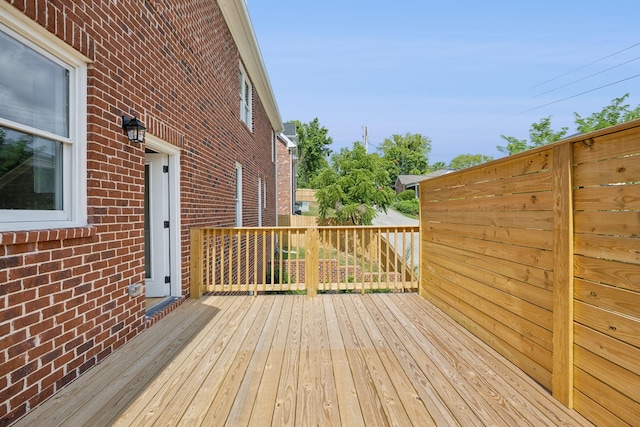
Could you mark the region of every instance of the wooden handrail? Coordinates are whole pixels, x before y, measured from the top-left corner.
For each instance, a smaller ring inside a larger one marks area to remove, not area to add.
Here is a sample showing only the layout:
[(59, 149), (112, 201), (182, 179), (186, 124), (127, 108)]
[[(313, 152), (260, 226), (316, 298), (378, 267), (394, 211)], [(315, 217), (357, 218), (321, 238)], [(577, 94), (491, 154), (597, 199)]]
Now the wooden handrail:
[(418, 259), (414, 252), (418, 250), (415, 235), (420, 229), (416, 226), (312, 226), (304, 227), (192, 228), (191, 233), (191, 296), (198, 299), (204, 292), (251, 292), (255, 295), (266, 292), (304, 292), (313, 297), (317, 292), (340, 291), (364, 292), (373, 291), (396, 291), (414, 290), (418, 288)]

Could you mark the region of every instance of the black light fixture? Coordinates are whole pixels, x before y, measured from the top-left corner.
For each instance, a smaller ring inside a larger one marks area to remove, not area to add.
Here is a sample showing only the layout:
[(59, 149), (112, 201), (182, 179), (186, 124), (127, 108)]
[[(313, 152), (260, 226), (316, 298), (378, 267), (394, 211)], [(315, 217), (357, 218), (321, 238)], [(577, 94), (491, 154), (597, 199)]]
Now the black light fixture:
[(134, 116), (133, 118), (129, 118), (125, 116), (122, 116), (122, 127), (127, 134), (129, 141), (133, 143), (140, 143), (144, 142), (146, 128), (143, 123)]

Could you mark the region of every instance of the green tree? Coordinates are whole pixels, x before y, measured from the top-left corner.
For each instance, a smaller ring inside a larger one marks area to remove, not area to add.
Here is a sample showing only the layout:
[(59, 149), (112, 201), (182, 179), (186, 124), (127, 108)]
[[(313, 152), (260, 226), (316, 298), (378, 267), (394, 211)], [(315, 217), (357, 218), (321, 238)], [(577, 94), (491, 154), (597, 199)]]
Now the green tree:
[(328, 130), (324, 127), (320, 125), (318, 118), (314, 118), (311, 122), (305, 123), (295, 120), (297, 137), (298, 137), (298, 171), (297, 186), (300, 188), (310, 188), (312, 179), (317, 175), (320, 170), (328, 167), (328, 162), (327, 157), (332, 153), (329, 147), (333, 142), (332, 138), (328, 136)]
[(450, 168), (455, 169), (462, 169), (470, 167), (481, 164), (485, 162), (493, 160), (493, 157), (480, 154), (461, 154), (452, 159), (449, 165)]
[(381, 209), (386, 212), (387, 207), (393, 202), (395, 194), (389, 186), (390, 182), (388, 171), (383, 167), (383, 161), (378, 154), (373, 153), (369, 154), (361, 143), (355, 141), (351, 150), (345, 147), (331, 157), (331, 166), (321, 170), (313, 182), (314, 187), (318, 189), (316, 196), (318, 202), (320, 218), (325, 219), (333, 213), (339, 222), (357, 225), (371, 225), (372, 221), (376, 214), (376, 209)]
[(594, 113), (587, 117), (583, 118), (577, 113), (574, 113), (578, 132), (582, 133), (586, 133), (629, 121), (640, 118), (640, 104), (634, 109), (630, 109), (630, 104), (623, 104), (629, 93), (627, 93), (621, 97), (613, 99), (610, 105), (604, 107), (601, 111)]
[(25, 161), (33, 156), (33, 150), (31, 147), (33, 143), (33, 136), (24, 136), (19, 139), (15, 140), (6, 137), (6, 133), (4, 129), (0, 128), (0, 178), (6, 173), (11, 171)]
[(397, 134), (385, 139), (378, 147), (378, 151), (382, 154), (391, 183), (395, 183), (398, 175), (407, 174), (423, 174), (429, 170), (428, 159), (429, 152), (431, 151), (431, 140), (427, 137), (420, 134), (415, 134), (407, 133), (403, 136)]
[(447, 168), (447, 164), (445, 162), (441, 161), (438, 161), (428, 166), (427, 171), (428, 172), (433, 172)]
[(551, 116), (540, 119), (539, 123), (533, 123), (530, 128), (529, 132), (531, 143), (530, 148), (538, 147), (559, 141), (560, 140), (565, 137), (568, 131), (568, 127), (563, 127), (558, 131), (553, 131), (551, 128)]
[(514, 137), (502, 135), (500, 136), (508, 143), (504, 146), (496, 146), (497, 150), (508, 155), (512, 155), (530, 149), (538, 147), (558, 141), (564, 137), (568, 133), (568, 128), (564, 127), (559, 131), (553, 131), (551, 127), (551, 116), (539, 119), (540, 121), (532, 124), (529, 130), (529, 135), (531, 143), (529, 144), (526, 139), (519, 139)]

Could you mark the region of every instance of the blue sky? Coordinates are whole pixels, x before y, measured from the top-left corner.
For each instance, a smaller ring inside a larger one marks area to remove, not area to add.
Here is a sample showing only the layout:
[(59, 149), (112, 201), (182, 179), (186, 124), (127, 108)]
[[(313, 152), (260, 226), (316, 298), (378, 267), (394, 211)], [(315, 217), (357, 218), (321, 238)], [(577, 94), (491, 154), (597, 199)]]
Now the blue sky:
[(364, 125), (368, 127), (370, 150), (392, 134), (419, 133), (432, 139), (430, 162), (443, 161), (447, 163), (457, 155), (467, 153), (502, 157), (494, 147), (507, 144), (500, 138), (501, 134), (528, 139), (529, 126), (543, 117), (551, 116), (554, 130), (566, 126), (574, 133), (574, 111), (585, 117), (609, 104), (612, 99), (630, 93), (627, 101), (634, 107), (640, 104), (640, 2), (636, 0), (606, 2), (590, 0), (495, 1), (359, 0), (328, 0), (308, 2), (297, 0), (248, 0), (248, 8), (283, 121), (295, 119), (308, 122), (317, 117), (334, 141), (331, 148), (336, 151), (362, 139)]

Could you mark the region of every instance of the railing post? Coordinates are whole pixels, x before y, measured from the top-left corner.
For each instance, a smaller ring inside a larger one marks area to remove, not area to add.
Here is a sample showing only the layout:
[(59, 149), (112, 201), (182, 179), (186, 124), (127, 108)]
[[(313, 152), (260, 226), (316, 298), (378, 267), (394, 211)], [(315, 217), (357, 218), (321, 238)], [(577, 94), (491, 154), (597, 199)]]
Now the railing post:
[(315, 297), (317, 294), (319, 275), (319, 233), (317, 227), (308, 227), (305, 232), (305, 283), (307, 294), (308, 296)]
[(553, 289), (553, 355), (552, 392), (554, 397), (569, 408), (573, 408), (573, 344), (574, 340), (573, 331), (574, 268), (573, 261), (574, 254), (573, 203), (573, 146), (570, 142), (553, 147), (553, 164), (554, 220), (553, 224), (554, 240), (554, 273), (555, 281)]
[(203, 229), (191, 228), (190, 233), (190, 294), (191, 298), (198, 299), (202, 296), (203, 262)]

